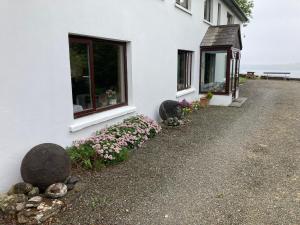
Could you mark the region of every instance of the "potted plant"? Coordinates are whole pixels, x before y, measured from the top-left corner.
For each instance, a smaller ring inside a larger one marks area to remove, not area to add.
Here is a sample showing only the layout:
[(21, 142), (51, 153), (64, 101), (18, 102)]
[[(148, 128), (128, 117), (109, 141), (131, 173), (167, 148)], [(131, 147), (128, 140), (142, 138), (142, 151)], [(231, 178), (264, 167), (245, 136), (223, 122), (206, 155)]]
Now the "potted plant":
[(212, 99), (213, 95), (211, 92), (208, 92), (206, 95), (200, 98), (200, 104), (203, 108), (204, 107), (208, 106), (210, 100)]
[(110, 105), (118, 104), (117, 103), (116, 91), (114, 91), (110, 89), (111, 90), (107, 90), (106, 93), (109, 104)]

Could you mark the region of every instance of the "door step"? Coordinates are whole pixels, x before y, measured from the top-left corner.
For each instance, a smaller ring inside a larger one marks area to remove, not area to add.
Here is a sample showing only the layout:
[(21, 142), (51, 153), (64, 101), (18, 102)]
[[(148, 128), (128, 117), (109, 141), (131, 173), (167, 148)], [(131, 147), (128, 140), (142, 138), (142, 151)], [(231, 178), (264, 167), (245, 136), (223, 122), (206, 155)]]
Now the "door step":
[(231, 103), (230, 107), (238, 107), (238, 108), (242, 107), (242, 106), (247, 100), (247, 98), (241, 97), (240, 98), (233, 100), (232, 105)]

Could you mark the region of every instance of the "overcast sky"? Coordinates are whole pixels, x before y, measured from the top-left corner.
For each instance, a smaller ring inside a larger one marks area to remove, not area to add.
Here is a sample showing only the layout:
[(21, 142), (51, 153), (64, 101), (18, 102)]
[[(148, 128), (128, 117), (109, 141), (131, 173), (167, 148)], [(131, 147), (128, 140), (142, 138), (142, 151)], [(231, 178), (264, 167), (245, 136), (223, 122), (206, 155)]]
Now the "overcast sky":
[(253, 17), (250, 23), (243, 31), (244, 35), (243, 42), (244, 48), (242, 53), (243, 55), (242, 64), (277, 64), (300, 63), (300, 0), (254, 0), (255, 5)]

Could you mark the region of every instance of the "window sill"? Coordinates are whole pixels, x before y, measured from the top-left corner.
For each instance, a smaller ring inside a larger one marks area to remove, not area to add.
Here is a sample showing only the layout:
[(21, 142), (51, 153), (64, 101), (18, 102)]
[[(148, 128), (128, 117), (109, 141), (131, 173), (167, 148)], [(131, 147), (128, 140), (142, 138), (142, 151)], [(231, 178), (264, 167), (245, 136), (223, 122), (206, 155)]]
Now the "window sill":
[(211, 26), (213, 26), (212, 22), (206, 21), (208, 20), (203, 19), (203, 22)]
[(195, 92), (197, 90), (194, 88), (190, 88), (185, 90), (179, 91), (176, 93), (176, 98), (177, 98), (190, 94)]
[(203, 95), (207, 95), (209, 92), (212, 93), (212, 94), (217, 96), (218, 95), (224, 96), (225, 95), (230, 95), (230, 93), (226, 92), (220, 92), (206, 91), (202, 91), (198, 94)]
[(186, 7), (183, 7), (180, 5), (176, 3), (175, 2), (175, 7), (185, 12), (190, 15), (192, 15), (191, 11), (190, 10), (185, 8)]
[(74, 123), (69, 126), (70, 132), (73, 133), (81, 130), (88, 127), (101, 123), (117, 118), (123, 116), (136, 112), (136, 107), (130, 106), (125, 106), (123, 107), (122, 107), (103, 112), (84, 117), (75, 120)]

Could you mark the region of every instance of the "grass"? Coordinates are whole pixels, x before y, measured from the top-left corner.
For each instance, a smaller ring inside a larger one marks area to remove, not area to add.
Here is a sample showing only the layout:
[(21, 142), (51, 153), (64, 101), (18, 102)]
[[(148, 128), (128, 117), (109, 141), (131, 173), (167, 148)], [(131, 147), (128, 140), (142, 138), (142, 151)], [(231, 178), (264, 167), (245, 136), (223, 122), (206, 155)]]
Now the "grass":
[(247, 78), (243, 77), (239, 77), (239, 83), (241, 84), (245, 84), (247, 82)]

